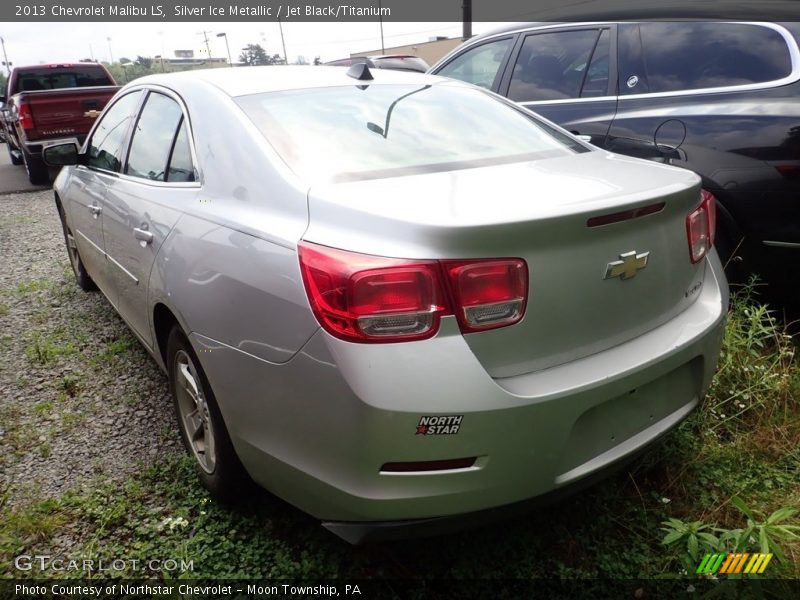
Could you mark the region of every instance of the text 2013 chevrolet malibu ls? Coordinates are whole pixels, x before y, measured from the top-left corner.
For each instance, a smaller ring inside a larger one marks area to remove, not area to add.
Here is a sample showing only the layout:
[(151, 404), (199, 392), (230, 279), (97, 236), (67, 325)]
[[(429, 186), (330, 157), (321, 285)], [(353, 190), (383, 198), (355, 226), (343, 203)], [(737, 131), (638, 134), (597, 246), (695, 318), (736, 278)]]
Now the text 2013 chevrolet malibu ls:
[(715, 370), (728, 300), (724, 277), (713, 246), (714, 203), (692, 172), (611, 154), (586, 144), (510, 102), (468, 84), (419, 74), (375, 70), (353, 67), (222, 69), (147, 77), (126, 85), (104, 111), (80, 152), (74, 145), (53, 146), (45, 153), (50, 164), (67, 164), (55, 182), (56, 201), (78, 284), (86, 290), (96, 284), (169, 376), (181, 434), (205, 485), (218, 496), (230, 496), (248, 476), (351, 541), (434, 530), (472, 513), (513, 505), (584, 479), (631, 455), (682, 421), (698, 403)]

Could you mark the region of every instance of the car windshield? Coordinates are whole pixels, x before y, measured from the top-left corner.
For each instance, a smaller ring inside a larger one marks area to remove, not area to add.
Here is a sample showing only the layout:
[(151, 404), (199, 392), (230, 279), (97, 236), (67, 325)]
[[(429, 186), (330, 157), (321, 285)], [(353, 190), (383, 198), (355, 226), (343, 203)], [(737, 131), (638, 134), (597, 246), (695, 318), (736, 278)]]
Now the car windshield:
[(420, 85), (402, 85), (350, 86), (266, 93), (237, 97), (236, 101), (294, 172), (308, 180), (347, 181), (459, 169), (564, 156), (588, 150), (567, 136), (527, 114), (504, 103), (479, 90), (452, 84)]

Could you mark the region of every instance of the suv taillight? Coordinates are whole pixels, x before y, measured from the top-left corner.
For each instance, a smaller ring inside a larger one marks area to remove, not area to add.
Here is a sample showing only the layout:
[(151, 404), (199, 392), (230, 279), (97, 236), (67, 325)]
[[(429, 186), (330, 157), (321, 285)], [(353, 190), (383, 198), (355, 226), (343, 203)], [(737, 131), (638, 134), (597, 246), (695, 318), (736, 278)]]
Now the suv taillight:
[(20, 126), (23, 130), (30, 130), (35, 128), (35, 124), (31, 110), (30, 105), (24, 102), (19, 105), (18, 110), (18, 119)]
[(524, 314), (528, 286), (527, 267), (522, 259), (498, 259), (459, 261), (407, 260), (359, 254), (301, 241), (297, 247), (304, 284), (313, 312), (324, 329), (338, 338), (355, 342), (372, 343), (420, 340), (433, 337), (439, 329), (441, 316), (455, 314), (463, 333), (508, 326), (521, 320)]
[(686, 225), (691, 263), (696, 263), (706, 256), (713, 245), (714, 241), (716, 222), (716, 199), (712, 193), (706, 190), (701, 190), (701, 204), (686, 217)]

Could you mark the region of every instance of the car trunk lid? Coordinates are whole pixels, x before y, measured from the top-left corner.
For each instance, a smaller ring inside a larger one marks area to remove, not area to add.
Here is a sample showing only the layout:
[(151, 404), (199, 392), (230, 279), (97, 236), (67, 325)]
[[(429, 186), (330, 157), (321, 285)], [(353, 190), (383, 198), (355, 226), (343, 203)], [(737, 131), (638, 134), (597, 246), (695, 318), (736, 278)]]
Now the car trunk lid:
[(368, 254), (417, 259), (458, 259), (520, 257), (527, 262), (529, 273), (529, 296), (524, 319), (516, 325), (464, 335), (472, 351), (493, 377), (506, 377), (558, 365), (611, 347), (655, 328), (692, 304), (703, 279), (704, 261), (692, 265), (687, 246), (686, 217), (699, 203), (699, 178), (690, 172), (598, 151), (572, 156), (499, 166), (316, 186), (309, 193), (310, 223), (305, 239), (320, 244)]

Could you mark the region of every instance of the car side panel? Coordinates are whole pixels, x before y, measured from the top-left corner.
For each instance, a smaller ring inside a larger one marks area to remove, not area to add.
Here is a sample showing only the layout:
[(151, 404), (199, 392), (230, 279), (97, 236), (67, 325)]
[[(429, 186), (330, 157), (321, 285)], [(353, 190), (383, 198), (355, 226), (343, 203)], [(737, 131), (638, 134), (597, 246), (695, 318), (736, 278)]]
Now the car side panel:
[[(163, 245), (155, 263), (151, 277), (150, 306), (159, 302), (180, 307), (188, 329), (187, 333), (196, 332), (225, 345), (272, 363), (284, 363), (294, 355), (319, 327), (308, 306), (295, 250), (265, 240), (194, 216), (184, 216)], [(228, 400), (224, 397), (217, 397), (222, 407)]]
[[(107, 241), (106, 250), (115, 286), (119, 292), (118, 310), (127, 322), (149, 347), (154, 344), (150, 326), (150, 313), (147, 302), (147, 286), (151, 269), (159, 249), (180, 217), (180, 207), (197, 202), (198, 190), (194, 188), (163, 187), (121, 177), (114, 180), (109, 186), (106, 196), (103, 229)], [(148, 243), (135, 238), (134, 229), (148, 230), (153, 236), (152, 241)]]
[(104, 218), (106, 187), (113, 177), (85, 167), (67, 167), (63, 178), (64, 184), (63, 189), (56, 183), (56, 189), (61, 199), (68, 223), (72, 229), (82, 261), (88, 273), (114, 306), (117, 301), (117, 291), (113, 283), (112, 275), (105, 252), (105, 244), (102, 227)]

